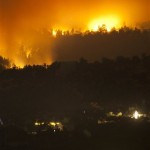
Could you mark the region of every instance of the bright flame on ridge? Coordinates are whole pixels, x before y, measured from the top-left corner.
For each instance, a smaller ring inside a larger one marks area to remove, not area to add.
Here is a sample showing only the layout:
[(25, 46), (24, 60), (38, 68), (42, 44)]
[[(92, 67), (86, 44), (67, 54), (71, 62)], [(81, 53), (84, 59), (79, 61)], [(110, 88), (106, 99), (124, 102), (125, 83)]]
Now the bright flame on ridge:
[(57, 32), (58, 31), (54, 30), (53, 29), (52, 34), (55, 38), (57, 36)]
[(95, 31), (95, 32), (99, 30), (99, 28), (103, 27), (104, 24), (108, 33), (109, 32), (110, 32), (112, 28), (116, 27), (114, 28), (120, 28), (121, 26), (120, 19), (118, 17), (112, 16), (105, 16), (107, 17), (102, 17), (94, 20), (90, 22), (88, 27), (90, 31)]

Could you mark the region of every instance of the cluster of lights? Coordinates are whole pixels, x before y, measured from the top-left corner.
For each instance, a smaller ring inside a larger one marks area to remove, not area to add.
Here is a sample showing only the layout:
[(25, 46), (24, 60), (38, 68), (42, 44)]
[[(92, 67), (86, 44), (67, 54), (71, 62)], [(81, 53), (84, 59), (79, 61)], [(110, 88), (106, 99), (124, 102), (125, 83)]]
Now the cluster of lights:
[[(134, 119), (138, 119), (142, 117), (146, 117), (146, 114), (143, 114), (139, 113), (136, 109), (133, 113), (133, 114), (127, 116)], [(116, 114), (112, 113), (114, 112), (110, 112), (106, 115), (109, 117), (122, 117), (123, 116), (122, 112), (120, 112)]]
[(41, 126), (45, 124), (44, 122), (37, 122), (37, 121), (33, 124), (36, 126)]
[[(128, 115), (128, 117), (129, 117), (133, 119), (137, 119), (136, 120), (142, 117), (146, 117), (148, 115), (144, 114), (139, 113), (136, 109), (134, 112)], [(116, 113), (116, 114), (112, 112), (107, 113), (107, 116), (110, 117), (120, 117), (124, 116), (122, 112)], [(126, 115), (125, 114), (125, 116), (126, 116)]]
[(58, 130), (63, 131), (63, 126), (61, 122), (48, 122), (50, 123), (40, 122), (37, 121), (33, 124), (36, 126), (40, 126), (47, 125), (53, 128), (54, 129), (54, 133), (56, 129), (60, 129)]
[(49, 124), (47, 125), (55, 127), (56, 126), (58, 126), (62, 123), (58, 122), (49, 122)]
[[(136, 120), (140, 119), (142, 117), (147, 117), (147, 115), (146, 114), (142, 114), (140, 113), (136, 110), (131, 114), (127, 116), (129, 117)], [(111, 117), (123, 117), (124, 116), (122, 112), (120, 112), (116, 114), (112, 113), (114, 112), (110, 112), (106, 114), (108, 115), (106, 116)], [(99, 119), (97, 123), (100, 125), (103, 124), (113, 123), (115, 121), (111, 120), (100, 119), (100, 121)]]
[[(55, 133), (56, 129), (60, 129), (58, 130), (63, 131), (63, 126), (61, 122), (48, 122), (50, 123), (40, 122), (37, 121), (33, 124), (36, 126), (40, 126), (47, 125), (53, 128)], [(135, 112), (131, 115), (128, 116), (130, 117), (137, 120), (138, 119), (143, 116), (143, 117), (146, 115), (142, 114), (141, 114), (137, 111), (133, 111)], [(120, 112), (116, 114), (112, 113), (114, 112), (110, 112), (106, 115), (108, 116), (111, 117), (109, 116), (118, 117), (122, 117), (123, 116), (122, 112)], [(98, 124), (105, 124), (109, 122), (106, 120), (98, 120)]]
[(58, 130), (63, 131), (63, 127), (62, 123), (58, 122), (49, 122), (48, 126), (51, 126), (54, 130), (55, 133), (55, 129), (60, 129)]
[(112, 113), (114, 112), (110, 112), (106, 114), (108, 115), (106, 116), (111, 117), (122, 117), (123, 116), (122, 112), (118, 112), (117, 114)]

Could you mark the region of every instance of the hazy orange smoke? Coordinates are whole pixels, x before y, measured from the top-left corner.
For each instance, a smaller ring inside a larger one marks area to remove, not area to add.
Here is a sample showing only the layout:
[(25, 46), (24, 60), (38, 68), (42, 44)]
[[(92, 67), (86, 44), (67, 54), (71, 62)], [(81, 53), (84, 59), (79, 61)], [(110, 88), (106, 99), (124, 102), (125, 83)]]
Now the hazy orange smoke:
[[(84, 0), (24, 0), (0, 0), (0, 55), (8, 58), (16, 64), (21, 66), (28, 63), (33, 64), (37, 64), (50, 63), (55, 60), (53, 60), (53, 55), (51, 52), (51, 45), (52, 43), (51, 38), (46, 37), (42, 37), (42, 33), (44, 28), (49, 29), (53, 28), (56, 29), (66, 30), (70, 30), (74, 28), (78, 30), (93, 30), (97, 28), (97, 24), (108, 24), (108, 31), (113, 25), (118, 27), (124, 24), (132, 26), (142, 26), (144, 27), (148, 25), (150, 20), (150, 0), (94, 0), (90, 1)], [(114, 22), (109, 19), (112, 15), (116, 19), (116, 23), (109, 23)]]

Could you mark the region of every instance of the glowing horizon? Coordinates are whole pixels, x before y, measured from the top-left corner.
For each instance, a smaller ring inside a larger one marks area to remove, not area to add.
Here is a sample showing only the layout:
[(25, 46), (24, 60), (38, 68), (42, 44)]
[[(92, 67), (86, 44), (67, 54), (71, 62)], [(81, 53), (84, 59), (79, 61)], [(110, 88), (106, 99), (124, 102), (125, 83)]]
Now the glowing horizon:
[[(43, 3), (43, 0), (6, 0), (0, 0), (0, 55), (9, 59), (17, 65), (22, 66), (28, 64), (35, 64), (50, 63), (55, 60), (51, 52), (52, 42), (50, 38), (46, 37), (46, 39), (37, 33), (39, 31), (43, 28), (47, 29), (45, 30), (53, 29), (52, 33), (55, 38), (57, 35), (57, 31), (61, 30), (63, 34), (67, 31), (74, 29), (78, 31), (84, 32), (88, 30), (97, 32), (100, 27), (105, 24), (106, 26), (107, 32), (110, 32), (113, 27), (117, 29), (124, 25), (134, 27), (139, 27), (143, 28), (150, 27), (150, 1), (148, 0), (143, 1), (139, 0), (131, 0), (133, 1), (125, 0), (104, 0), (106, 1), (100, 0), (87, 1), (85, 0), (45, 0)], [(40, 50), (39, 47), (43, 47)]]
[(115, 16), (104, 16), (106, 17), (101, 17), (97, 19), (92, 20), (89, 25), (89, 30), (91, 31), (95, 31), (95, 32), (99, 30), (99, 28), (103, 26), (104, 24), (106, 27), (107, 32), (109, 32), (114, 28), (118, 29), (119, 28), (122, 26), (124, 25), (122, 25), (120, 20), (121, 20), (119, 17)]
[[(5, 58), (10, 60), (11, 64), (11, 69), (14, 65), (17, 67), (22, 68), (26, 65), (34, 65), (49, 64), (53, 63), (55, 61), (50, 55), (46, 56), (45, 54), (44, 59), (41, 59), (39, 54), (40, 52), (39, 48), (38, 47), (35, 51), (32, 47), (33, 46), (38, 46), (33, 44), (34, 43), (32, 40), (31, 45), (28, 43), (19, 43), (19, 41), (16, 45), (18, 49), (17, 50), (14, 59), (10, 57), (7, 57), (7, 54), (1, 55), (2, 56)], [(121, 26), (119, 19), (113, 18), (106, 18), (106, 20), (100, 19), (91, 21), (88, 28), (87, 29), (82, 31), (82, 30), (79, 31), (77, 30), (80, 34), (84, 36), (84, 34), (85, 36), (87, 31), (92, 33), (101, 32), (99, 29), (104, 26), (106, 28), (106, 32), (104, 33), (109, 33), (112, 31), (114, 31), (113, 28), (118, 32), (120, 31), (118, 30), (125, 26)], [(51, 38), (56, 39), (59, 32), (61, 33), (61, 36), (65, 36), (67, 32), (69, 35), (76, 34), (76, 29), (74, 29), (74, 33), (72, 33), (71, 29), (65, 30), (61, 30), (64, 28), (58, 29), (55, 28), (50, 30), (46, 29), (47, 32), (49, 32), (49, 34), (48, 38), (53, 37)], [(46, 43), (49, 47), (51, 44), (51, 40), (49, 40), (49, 43)], [(45, 45), (45, 43), (43, 43), (41, 44)], [(104, 23), (108, 23), (109, 24), (104, 24)], [(47, 51), (50, 52), (50, 49)], [(2, 49), (1, 49), (1, 50), (5, 51)], [(40, 32), (39, 30), (38, 32)], [(36, 42), (35, 44), (37, 44)], [(39, 57), (40, 59), (38, 59)]]

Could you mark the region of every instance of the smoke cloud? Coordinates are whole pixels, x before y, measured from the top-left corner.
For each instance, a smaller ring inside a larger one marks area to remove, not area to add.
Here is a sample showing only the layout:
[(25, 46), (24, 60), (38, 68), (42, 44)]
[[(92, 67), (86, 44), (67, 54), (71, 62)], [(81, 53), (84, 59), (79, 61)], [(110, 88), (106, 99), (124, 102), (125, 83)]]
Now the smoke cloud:
[[(87, 30), (89, 22), (94, 19), (102, 16), (113, 15), (117, 15), (120, 19), (121, 23), (131, 26), (139, 26), (144, 27), (145, 25), (149, 27), (150, 15), (150, 0), (94, 0), (90, 1), (84, 0), (21, 0), (0, 0), (0, 55), (8, 58), (17, 64), (22, 65), (27, 63), (34, 64), (32, 63), (40, 64), (45, 62), (49, 63), (53, 61), (53, 55), (51, 52), (51, 39), (47, 37), (42, 37), (42, 33), (44, 28), (48, 29), (55, 28), (65, 30), (70, 30), (74, 28), (82, 30)], [(40, 30), (40, 34), (38, 33)]]

